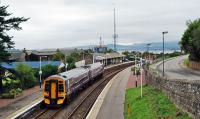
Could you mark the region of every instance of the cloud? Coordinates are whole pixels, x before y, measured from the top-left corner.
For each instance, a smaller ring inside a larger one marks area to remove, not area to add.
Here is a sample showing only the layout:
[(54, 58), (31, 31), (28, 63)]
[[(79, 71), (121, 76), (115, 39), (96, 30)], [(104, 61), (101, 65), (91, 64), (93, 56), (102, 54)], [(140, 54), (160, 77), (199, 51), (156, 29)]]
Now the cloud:
[(13, 39), (16, 44), (16, 48), (24, 48), (24, 47), (33, 49), (40, 48), (56, 48), (77, 46), (84, 45), (93, 45), (99, 43), (99, 36), (101, 35), (105, 43), (113, 43), (112, 33), (113, 34), (113, 4), (115, 2), (116, 10), (117, 33), (119, 37), (116, 42), (123, 44), (129, 44), (141, 42), (156, 42), (161, 40), (161, 32), (168, 29), (169, 33), (165, 39), (171, 41), (176, 40), (180, 40), (181, 36), (186, 28), (185, 22), (190, 19), (193, 20), (199, 17), (200, 11), (199, 12), (200, 4), (199, 0), (162, 0), (91, 0), (2, 0), (2, 5), (9, 5), (9, 12), (12, 12), (14, 16), (22, 16), (32, 18), (27, 22), (22, 24), (23, 30), (21, 31), (12, 31), (9, 33), (15, 37)]

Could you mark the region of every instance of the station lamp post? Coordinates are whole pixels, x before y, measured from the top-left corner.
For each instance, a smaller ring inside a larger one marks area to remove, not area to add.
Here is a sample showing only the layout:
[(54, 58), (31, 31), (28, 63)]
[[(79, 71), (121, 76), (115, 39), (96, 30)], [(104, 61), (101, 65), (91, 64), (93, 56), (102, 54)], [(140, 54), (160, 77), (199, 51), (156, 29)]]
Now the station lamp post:
[(137, 52), (136, 51), (135, 58), (135, 76), (136, 74), (136, 63), (137, 65), (136, 60), (137, 56)]
[(41, 82), (42, 75), (41, 62), (41, 58), (46, 57), (48, 56), (40, 56), (40, 69), (39, 73), (40, 77), (39, 84), (40, 82), (40, 87), (41, 89), (42, 81)]
[(164, 37), (165, 39), (164, 35), (168, 33), (168, 31), (164, 31), (163, 33), (162, 31), (163, 39), (163, 52), (162, 56), (163, 60), (163, 78), (164, 76)]
[(143, 83), (142, 85), (143, 81), (142, 78), (143, 72), (142, 73), (143, 69), (142, 65), (143, 67), (142, 58), (140, 58), (140, 66), (141, 64), (140, 71), (140, 79), (141, 83), (140, 81), (141, 89), (141, 99), (143, 96), (143, 88), (142, 90), (143, 87)]
[(151, 44), (150, 42), (148, 45), (147, 43), (147, 52), (149, 56), (148, 55), (148, 60), (150, 60), (150, 55), (149, 48)]

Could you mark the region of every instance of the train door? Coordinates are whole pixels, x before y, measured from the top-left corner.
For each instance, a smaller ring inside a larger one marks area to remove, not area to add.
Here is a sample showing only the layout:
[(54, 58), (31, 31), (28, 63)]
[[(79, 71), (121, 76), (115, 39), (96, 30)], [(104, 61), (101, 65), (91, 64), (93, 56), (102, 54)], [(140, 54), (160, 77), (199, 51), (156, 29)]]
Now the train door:
[(57, 104), (58, 90), (58, 81), (56, 80), (57, 81), (51, 80), (50, 83), (51, 87), (50, 92), (51, 104)]

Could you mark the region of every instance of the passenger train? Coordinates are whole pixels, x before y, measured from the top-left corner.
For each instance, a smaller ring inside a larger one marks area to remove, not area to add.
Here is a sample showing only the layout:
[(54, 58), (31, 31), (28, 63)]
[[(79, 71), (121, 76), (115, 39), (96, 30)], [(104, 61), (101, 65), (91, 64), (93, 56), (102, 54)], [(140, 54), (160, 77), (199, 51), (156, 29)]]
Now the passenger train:
[(75, 94), (81, 89), (86, 86), (87, 86), (88, 83), (92, 81), (96, 78), (103, 75), (104, 69), (103, 65), (100, 63), (96, 63), (92, 64), (77, 68), (61, 73), (57, 75), (53, 75), (49, 77), (45, 80), (43, 85), (44, 85), (43, 95), (44, 97), (44, 104), (48, 106), (59, 106), (64, 104), (66, 100), (69, 100), (73, 94)]

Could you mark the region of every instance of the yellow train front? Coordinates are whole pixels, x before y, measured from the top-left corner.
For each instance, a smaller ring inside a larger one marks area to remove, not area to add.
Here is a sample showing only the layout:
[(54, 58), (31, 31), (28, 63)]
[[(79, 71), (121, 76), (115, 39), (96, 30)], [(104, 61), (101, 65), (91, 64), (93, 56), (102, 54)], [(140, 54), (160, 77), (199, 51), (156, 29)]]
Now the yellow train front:
[(66, 96), (66, 91), (65, 80), (61, 79), (63, 78), (57, 75), (53, 76), (52, 76), (48, 78), (44, 81), (44, 92), (43, 90), (44, 102), (45, 104), (51, 106), (62, 105), (64, 103)]
[(87, 86), (88, 82), (89, 82), (99, 76), (102, 76), (104, 69), (102, 64), (98, 63), (94, 63), (85, 67), (76, 68), (69, 71), (64, 72), (59, 74), (60, 75), (54, 75), (47, 78), (44, 82), (44, 88), (43, 93), (44, 101), (45, 105), (50, 106), (60, 106), (74, 94), (75, 94), (84, 87)]

